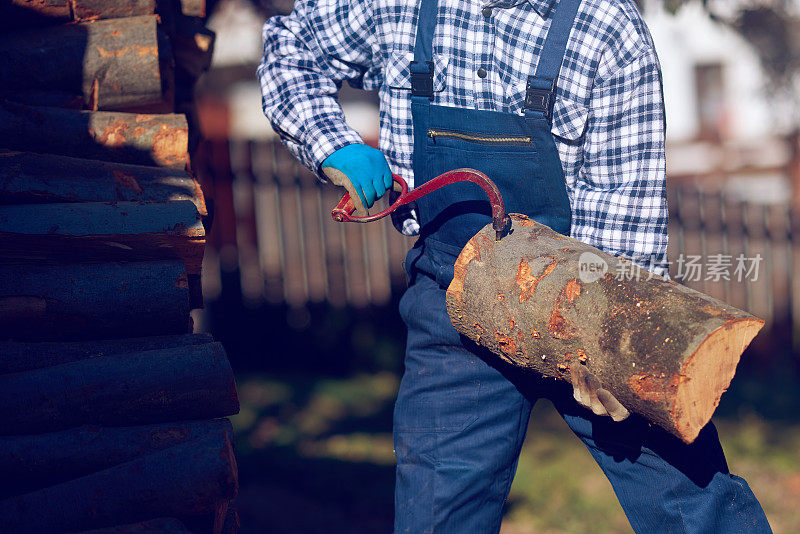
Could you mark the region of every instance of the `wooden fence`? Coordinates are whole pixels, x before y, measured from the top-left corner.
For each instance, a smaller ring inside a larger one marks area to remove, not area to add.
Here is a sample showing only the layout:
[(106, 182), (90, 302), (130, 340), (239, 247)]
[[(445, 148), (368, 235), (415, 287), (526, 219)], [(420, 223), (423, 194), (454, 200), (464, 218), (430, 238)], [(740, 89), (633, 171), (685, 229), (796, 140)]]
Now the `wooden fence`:
[(766, 320), (768, 324), (794, 321), (795, 340), (800, 338), (800, 278), (793, 275), (800, 262), (800, 215), (786, 202), (765, 204), (750, 202), (726, 193), (721, 184), (703, 187), (702, 182), (689, 182), (669, 188), (670, 223), (669, 228), (669, 255), (671, 276), (679, 282), (746, 310)]
[[(285, 302), (294, 308), (324, 300), (335, 306), (350, 305), (357, 307), (385, 304), (393, 293), (406, 287), (401, 261), (414, 239), (398, 235), (388, 220), (366, 225), (335, 223), (328, 214), (339, 198), (340, 189), (319, 184), (280, 144), (273, 142), (221, 141), (208, 144), (201, 174), (207, 196), (214, 199), (215, 218), (203, 268), (206, 297), (213, 300), (219, 290), (219, 270), (240, 273), (242, 299), (251, 304)], [(673, 180), (669, 188), (670, 226), (670, 271), (673, 279), (765, 318), (770, 323), (800, 319), (800, 280), (792, 275), (800, 263), (800, 219), (787, 203), (763, 204), (747, 202), (725, 193), (725, 181), (682, 178)], [(795, 324), (795, 333), (800, 332), (800, 324)]]

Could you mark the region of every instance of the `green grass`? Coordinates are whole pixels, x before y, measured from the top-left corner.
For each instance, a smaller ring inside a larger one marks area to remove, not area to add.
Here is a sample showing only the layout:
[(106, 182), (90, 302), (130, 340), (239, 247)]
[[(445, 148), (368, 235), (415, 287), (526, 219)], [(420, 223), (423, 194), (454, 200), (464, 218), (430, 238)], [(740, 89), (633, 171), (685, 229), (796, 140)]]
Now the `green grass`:
[[(242, 412), (233, 418), (242, 485), (239, 507), (242, 518), (242, 532), (344, 533), (386, 532), (391, 531), (393, 468), (391, 429), (391, 410), (398, 382), (396, 376), (387, 372), (340, 379), (252, 375), (238, 376)], [(537, 403), (508, 503), (502, 534), (554, 533), (625, 533), (631, 530), (608, 482), (580, 441), (572, 433), (548, 402)], [(800, 421), (769, 421), (748, 408), (726, 406), (725, 416), (715, 419), (731, 471), (745, 478), (758, 496), (776, 533), (800, 533)]]

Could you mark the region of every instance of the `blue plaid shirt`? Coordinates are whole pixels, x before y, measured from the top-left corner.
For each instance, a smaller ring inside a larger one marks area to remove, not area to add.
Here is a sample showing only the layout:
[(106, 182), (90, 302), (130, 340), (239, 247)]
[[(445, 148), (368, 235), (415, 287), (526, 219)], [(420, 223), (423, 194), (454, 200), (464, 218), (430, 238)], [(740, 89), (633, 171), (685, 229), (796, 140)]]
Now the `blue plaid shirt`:
[[(615, 255), (622, 255), (656, 274), (666, 275), (667, 224), (664, 115), (660, 67), (651, 37), (633, 0), (583, 0), (573, 27), (557, 83), (552, 129), (565, 174), (572, 211), (572, 237)], [(405, 0), (297, 0), (291, 15), (271, 17), (263, 27), (264, 53), (258, 72), (262, 90), (264, 112), (289, 149), (318, 176), (321, 162), (338, 148), (363, 140), (345, 121), (336, 93), (343, 81), (367, 90), (377, 90), (380, 98), (380, 146), (394, 171), (413, 185), (409, 65), (413, 57), (418, 3)], [(434, 43), (434, 104), (521, 114), (528, 75), (535, 70), (551, 19), (551, 10), (556, 0), (440, 0)], [(413, 234), (419, 227), (414, 220), (406, 220), (403, 233)], [(479, 67), (487, 70), (484, 79), (475, 74)], [(483, 13), (485, 6), (493, 7), (488, 17)]]

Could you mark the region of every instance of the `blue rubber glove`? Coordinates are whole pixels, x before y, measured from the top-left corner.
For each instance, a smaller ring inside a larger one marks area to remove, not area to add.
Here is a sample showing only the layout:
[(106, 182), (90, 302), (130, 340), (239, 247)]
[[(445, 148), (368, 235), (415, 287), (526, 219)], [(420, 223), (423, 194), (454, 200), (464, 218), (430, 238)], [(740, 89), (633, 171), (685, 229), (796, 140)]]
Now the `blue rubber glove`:
[[(371, 207), (377, 199), (384, 195), (392, 185), (392, 174), (385, 157), (381, 151), (363, 144), (351, 144), (339, 149), (325, 159), (322, 164), (322, 169), (329, 178), (337, 185), (345, 187), (351, 194), (355, 191), (365, 208)], [(331, 173), (328, 169), (334, 169), (343, 175), (350, 183), (342, 183), (342, 176), (337, 173)], [(347, 185), (351, 185), (352, 189)]]

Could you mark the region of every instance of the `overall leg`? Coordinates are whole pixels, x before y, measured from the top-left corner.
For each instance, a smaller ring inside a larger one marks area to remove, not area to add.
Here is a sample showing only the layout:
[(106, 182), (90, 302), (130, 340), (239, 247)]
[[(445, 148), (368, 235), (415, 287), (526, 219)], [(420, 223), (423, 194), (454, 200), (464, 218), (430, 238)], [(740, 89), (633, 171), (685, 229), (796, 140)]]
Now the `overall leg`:
[(564, 387), (550, 397), (569, 426), (585, 444), (608, 478), (634, 530), (638, 533), (767, 533), (771, 531), (764, 512), (745, 480), (729, 473), (715, 427), (710, 423), (690, 446), (633, 413), (627, 421), (615, 423), (606, 417), (599, 417), (577, 405)]
[(397, 465), (395, 504), (395, 533), (490, 533), (499, 531), (503, 506), (512, 481), (532, 404), (497, 370), (463, 347), (459, 336), (450, 323), (445, 307), (445, 291), (435, 281), (419, 275), (400, 301), (400, 312), (409, 330), (404, 372), (394, 412), (394, 441)]

